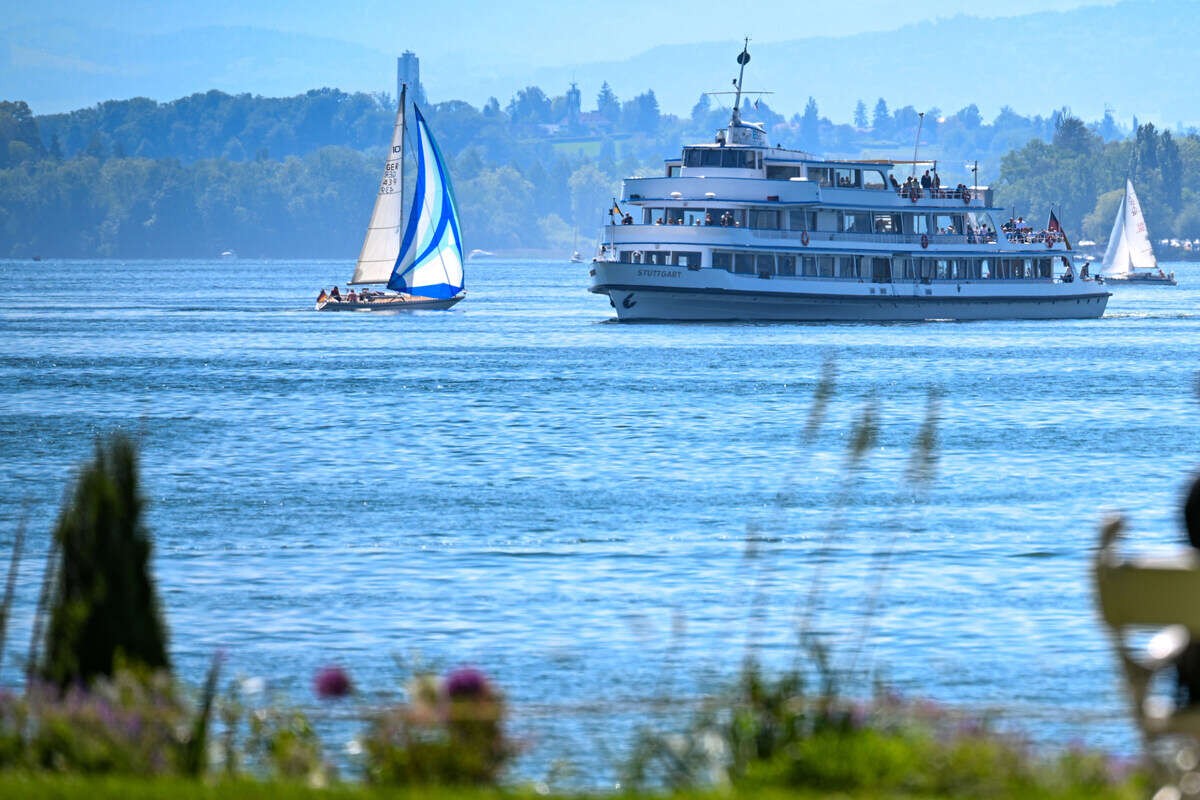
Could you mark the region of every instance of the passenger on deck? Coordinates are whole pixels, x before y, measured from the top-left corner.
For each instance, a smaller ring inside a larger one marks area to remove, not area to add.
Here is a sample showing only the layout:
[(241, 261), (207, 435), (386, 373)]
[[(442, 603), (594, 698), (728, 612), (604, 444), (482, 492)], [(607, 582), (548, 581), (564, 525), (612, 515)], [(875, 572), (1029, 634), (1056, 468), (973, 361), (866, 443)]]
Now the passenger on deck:
[(892, 186), (895, 190), (899, 191), (902, 188), (896, 179), (894, 174), (889, 174), (889, 179)]
[(935, 170), (932, 174), (932, 187), (936, 190), (940, 190), (941, 186), (940, 177)]
[(627, 212), (622, 221), (622, 225), (633, 225), (633, 220), (632, 215)]
[(332, 289), (330, 293), (330, 297), (335, 301), (339, 301), (340, 302), (342, 298), (339, 289), (336, 284)]
[(929, 170), (926, 170), (924, 174), (920, 180), (920, 184), (922, 189), (932, 189), (932, 178)]
[(1063, 283), (1070, 283), (1074, 281), (1074, 272), (1073, 267), (1068, 261), (1066, 268), (1066, 270), (1063, 275), (1062, 280)]
[(347, 301), (353, 303), (358, 302), (358, 297), (355, 290), (352, 287), (347, 294)]
[(1086, 280), (1090, 279), (1089, 266), (1091, 262), (1084, 262), (1080, 270), (1080, 280)]
[(714, 224), (712, 218), (711, 213), (706, 213), (704, 220), (704, 225), (708, 226), (712, 226)]
[(657, 218), (654, 224), (657, 225), (662, 225), (663, 223), (663, 219), (664, 218), (661, 217)]

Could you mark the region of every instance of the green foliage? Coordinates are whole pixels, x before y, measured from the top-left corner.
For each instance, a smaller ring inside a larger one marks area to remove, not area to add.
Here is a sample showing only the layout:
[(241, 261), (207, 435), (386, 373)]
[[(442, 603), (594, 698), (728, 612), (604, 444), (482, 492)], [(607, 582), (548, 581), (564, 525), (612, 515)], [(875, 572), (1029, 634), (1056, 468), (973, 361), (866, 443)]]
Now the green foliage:
[(302, 711), (276, 706), (255, 709), (249, 717), (248, 755), (272, 777), (289, 780), (303, 779), (312, 784), (325, 785), (333, 769), (322, 758), (320, 741), (306, 715)]
[(151, 539), (141, 520), (145, 502), (141, 494), (134, 442), (119, 433), (97, 443), (93, 461), (83, 469), (61, 513), (53, 536), (61, 558), (51, 604), (44, 659), (40, 671), (45, 679), (61, 688), (74, 684), (87, 686), (100, 676), (111, 676), (122, 662), (152, 669), (167, 668), (166, 633), (150, 567)]
[(634, 789), (657, 785), (677, 792), (709, 786), (729, 786), (736, 792), (759, 796), (774, 789), (853, 796), (902, 796), (971, 798), (1028, 797), (1129, 797), (1138, 794), (1136, 779), (1112, 775), (1102, 757), (1074, 751), (1048, 760), (1038, 759), (1016, 740), (997, 733), (985, 724), (928, 706), (882, 697), (865, 706), (838, 700), (828, 679), (822, 692), (808, 696), (799, 673), (788, 672), (772, 680), (752, 663), (747, 665), (734, 686), (698, 712), (684, 733), (667, 735), (643, 731), (627, 767), (626, 779)]

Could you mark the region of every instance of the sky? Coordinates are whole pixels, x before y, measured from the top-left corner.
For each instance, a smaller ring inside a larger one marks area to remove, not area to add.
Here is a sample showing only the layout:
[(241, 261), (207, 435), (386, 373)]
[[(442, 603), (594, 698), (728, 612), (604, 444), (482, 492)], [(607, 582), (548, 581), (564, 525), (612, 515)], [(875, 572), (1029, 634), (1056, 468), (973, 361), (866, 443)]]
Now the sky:
[(205, 26), (247, 26), (340, 39), (390, 53), (417, 39), (422, 56), (455, 55), (472, 64), (549, 66), (573, 63), (624, 59), (658, 45), (727, 40), (750, 34), (760, 42), (894, 29), (913, 22), (963, 14), (984, 17), (1011, 16), (1046, 10), (1066, 10), (1088, 5), (1110, 5), (1116, 0), (976, 0), (968, 5), (958, 0), (923, 0), (901, 3), (890, 0), (758, 0), (739, 9), (735, 4), (694, 0), (684, 3), (637, 0), (531, 0), (414, 2), (410, 0), (192, 0), (186, 3), (149, 0), (118, 0), (114, 3), (71, 0), (31, 3), (26, 0), (0, 0), (0, 27), (61, 20), (140, 33), (165, 33)]

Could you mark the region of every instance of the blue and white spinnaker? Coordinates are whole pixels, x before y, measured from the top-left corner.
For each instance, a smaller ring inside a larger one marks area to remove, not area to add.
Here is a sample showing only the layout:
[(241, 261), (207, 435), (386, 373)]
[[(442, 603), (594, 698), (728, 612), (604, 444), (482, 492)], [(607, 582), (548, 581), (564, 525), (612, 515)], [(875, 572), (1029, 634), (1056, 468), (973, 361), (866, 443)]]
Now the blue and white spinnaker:
[(420, 110), (414, 105), (417, 135), (417, 179), (409, 217), (393, 272), (387, 285), (389, 289), (423, 297), (442, 299), (454, 297), (464, 289), (463, 254), (457, 210), (445, 163)]

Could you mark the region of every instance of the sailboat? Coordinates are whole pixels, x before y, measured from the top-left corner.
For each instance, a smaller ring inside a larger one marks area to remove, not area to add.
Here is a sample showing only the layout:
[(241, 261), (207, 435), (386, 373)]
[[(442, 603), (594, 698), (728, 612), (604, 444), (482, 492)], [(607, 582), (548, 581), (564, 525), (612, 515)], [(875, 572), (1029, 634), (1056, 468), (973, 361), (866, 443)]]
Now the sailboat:
[(1100, 272), (1107, 283), (1123, 283), (1176, 285), (1174, 273), (1166, 274), (1158, 266), (1138, 199), (1131, 181), (1127, 179), (1125, 194), (1118, 209)]
[(319, 311), (448, 309), (465, 297), (462, 242), (458, 215), (446, 165), (420, 109), (413, 105), (416, 135), (417, 178), (407, 223), (403, 230), (403, 166), (406, 126), (406, 85), (402, 90), (390, 147), (372, 214), (350, 285), (373, 286), (384, 285), (388, 291), (366, 289), (331, 296), (322, 290), (315, 307)]
[(574, 234), (573, 252), (569, 260), (572, 263), (583, 263), (583, 258), (577, 248), (578, 242), (578, 230), (576, 227)]

